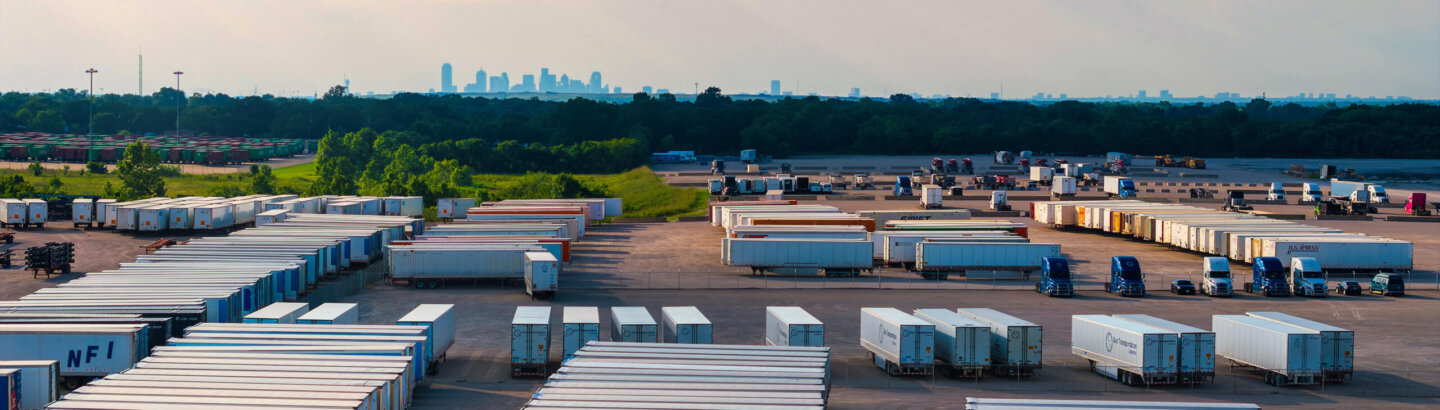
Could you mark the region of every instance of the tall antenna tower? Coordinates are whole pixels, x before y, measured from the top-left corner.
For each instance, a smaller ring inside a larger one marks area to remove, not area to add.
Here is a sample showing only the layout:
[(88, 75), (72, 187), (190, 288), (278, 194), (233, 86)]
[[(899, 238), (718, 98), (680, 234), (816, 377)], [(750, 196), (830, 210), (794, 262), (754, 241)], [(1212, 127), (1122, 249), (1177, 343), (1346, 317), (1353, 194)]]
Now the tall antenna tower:
[(139, 49), (138, 60), (138, 86), (137, 95), (144, 96), (143, 89), (143, 46)]

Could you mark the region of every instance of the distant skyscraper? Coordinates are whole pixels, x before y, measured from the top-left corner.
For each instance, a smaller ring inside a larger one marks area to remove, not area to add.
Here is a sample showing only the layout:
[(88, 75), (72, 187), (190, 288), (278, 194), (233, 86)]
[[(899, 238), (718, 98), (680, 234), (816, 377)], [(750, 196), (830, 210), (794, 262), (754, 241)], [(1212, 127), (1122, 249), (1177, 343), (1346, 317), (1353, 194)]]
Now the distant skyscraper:
[(1000, 98), (1000, 94), (997, 92), (994, 92), (990, 93), (990, 99), (994, 100), (998, 100)]
[(623, 94), (623, 91), (621, 87), (617, 86), (613, 88), (613, 93), (618, 94)]
[(476, 72), (474, 83), (465, 85), (464, 92), (469, 93), (485, 93), (488, 79), (485, 72), (483, 69)]
[(852, 98), (859, 98), (860, 96), (860, 88), (856, 87), (857, 88), (852, 88), (849, 96)]
[(770, 83), (770, 95), (780, 95), (781, 84), (780, 80), (772, 80)]
[(656, 90), (658, 94), (666, 94), (670, 93), (669, 89), (662, 89), (664, 88)]
[(501, 73), (501, 75), (490, 77), (490, 81), (489, 92), (496, 93), (504, 93), (508, 92), (510, 88), (508, 76), (508, 73)]
[(1172, 99), (1173, 97), (1170, 91), (1168, 90), (1160, 90), (1159, 98), (1167, 100)]
[(646, 94), (651, 94), (654, 92), (653, 91), (652, 87), (647, 85), (642, 87), (642, 92)]
[(535, 80), (535, 76), (532, 74), (524, 74), (522, 77), (522, 82), (518, 85), (517, 85), (515, 90), (519, 92), (536, 92), (537, 90)]
[(550, 73), (548, 68), (542, 68), (537, 89), (540, 92), (550, 92), (555, 91), (556, 85), (556, 80), (554, 75)]
[(1068, 99), (1068, 95), (1065, 93), (1061, 93), (1060, 95), (1060, 99), (1063, 100)]
[(453, 83), (452, 74), (452, 66), (448, 63), (443, 63), (441, 69), (441, 85), (440, 89), (442, 93), (452, 93), (456, 91), (456, 87)]
[(1137, 94), (1137, 98), (1139, 99), (1143, 99), (1147, 98), (1147, 91), (1145, 90), (1139, 90)]
[(590, 93), (603, 93), (602, 86), (603, 86), (601, 73), (597, 71), (591, 73), (589, 87)]

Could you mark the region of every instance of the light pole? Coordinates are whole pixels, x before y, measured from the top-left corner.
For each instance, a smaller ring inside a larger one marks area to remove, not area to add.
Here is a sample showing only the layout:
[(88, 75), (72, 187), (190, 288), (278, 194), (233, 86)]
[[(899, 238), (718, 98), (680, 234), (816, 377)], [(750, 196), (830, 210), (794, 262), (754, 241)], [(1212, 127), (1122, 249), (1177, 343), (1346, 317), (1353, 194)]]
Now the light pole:
[(93, 144), (94, 135), (93, 128), (93, 93), (94, 95), (93, 78), (94, 74), (99, 71), (91, 68), (85, 71), (89, 76), (89, 94), (87, 95), (89, 102), (89, 131), (87, 134), (89, 145), (87, 149), (87, 161), (94, 161)]
[(180, 90), (180, 76), (185, 73), (181, 71), (177, 71), (172, 74), (176, 75), (177, 82), (176, 83), (176, 91), (180, 94), (177, 98), (176, 134), (177, 138), (181, 136), (180, 119), (180, 113), (182, 102), (184, 99), (183, 91)]

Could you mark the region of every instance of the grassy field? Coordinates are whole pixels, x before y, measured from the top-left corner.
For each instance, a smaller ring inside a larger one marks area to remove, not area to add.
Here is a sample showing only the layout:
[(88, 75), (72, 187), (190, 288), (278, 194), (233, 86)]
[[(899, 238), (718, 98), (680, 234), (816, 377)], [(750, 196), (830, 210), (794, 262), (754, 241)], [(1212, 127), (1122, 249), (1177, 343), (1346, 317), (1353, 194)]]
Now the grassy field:
[[(586, 189), (624, 199), (626, 217), (673, 217), (703, 214), (708, 195), (703, 190), (670, 186), (648, 168), (642, 167), (619, 174), (593, 175), (574, 175), (575, 179)], [(172, 196), (202, 196), (217, 195), (230, 191), (243, 191), (249, 186), (248, 173), (200, 175), (187, 174), (177, 177), (165, 178), (167, 193)], [(0, 175), (11, 174), (23, 176), (28, 183), (39, 186), (48, 182), (53, 177), (58, 177), (63, 184), (59, 191), (66, 194), (87, 195), (104, 195), (104, 187), (107, 182), (117, 186), (121, 183), (113, 174), (96, 175), (72, 170), (68, 174), (57, 170), (47, 170), (38, 178), (28, 171), (0, 170)], [(491, 197), (503, 199), (525, 190), (524, 184), (531, 184), (537, 176), (498, 174), (481, 174), (474, 177), (476, 186)], [(282, 192), (303, 193), (316, 178), (314, 162), (272, 170)]]

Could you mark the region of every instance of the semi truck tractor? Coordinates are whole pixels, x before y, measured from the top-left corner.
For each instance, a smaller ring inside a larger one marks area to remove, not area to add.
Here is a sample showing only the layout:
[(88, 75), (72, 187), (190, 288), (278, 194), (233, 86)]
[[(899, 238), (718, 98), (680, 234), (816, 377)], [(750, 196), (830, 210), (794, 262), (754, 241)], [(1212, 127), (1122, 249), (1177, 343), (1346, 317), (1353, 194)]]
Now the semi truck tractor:
[(1266, 296), (1289, 296), (1290, 290), (1286, 278), (1287, 273), (1281, 259), (1274, 257), (1256, 257), (1253, 262), (1252, 281), (1245, 284), (1245, 290), (1249, 293), (1260, 293)]
[(1233, 296), (1233, 288), (1229, 263), (1227, 259), (1223, 257), (1205, 257), (1203, 261), (1203, 280), (1199, 291), (1203, 294), (1215, 297), (1228, 297)]
[(1114, 176), (1105, 176), (1103, 189), (1108, 198), (1135, 198), (1137, 193), (1133, 179), (1128, 177)]
[(1319, 262), (1315, 258), (1307, 257), (1292, 257), (1289, 272), (1289, 282), (1296, 296), (1319, 297), (1325, 297), (1327, 289), (1326, 275), (1322, 270)]
[(1035, 286), (1035, 291), (1048, 296), (1057, 297), (1068, 297), (1073, 296), (1073, 286), (1072, 277), (1068, 265), (1068, 259), (1061, 257), (1043, 257), (1041, 261), (1041, 277)]
[(1137, 258), (1130, 256), (1116, 256), (1112, 258), (1110, 280), (1105, 283), (1106, 291), (1117, 294), (1121, 296), (1142, 297), (1146, 294), (1144, 275)]

